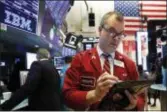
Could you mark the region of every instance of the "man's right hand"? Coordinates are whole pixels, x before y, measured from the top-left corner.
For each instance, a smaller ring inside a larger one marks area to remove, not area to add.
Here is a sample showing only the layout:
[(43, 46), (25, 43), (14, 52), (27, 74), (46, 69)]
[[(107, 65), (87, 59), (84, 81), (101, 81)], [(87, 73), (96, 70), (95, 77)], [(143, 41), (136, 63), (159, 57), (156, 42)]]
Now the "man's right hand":
[(113, 87), (114, 84), (120, 81), (119, 80), (117, 77), (111, 75), (106, 72), (102, 74), (98, 79), (96, 84), (95, 95), (97, 98), (97, 99), (101, 100), (109, 91), (111, 87)]
[(98, 79), (96, 84), (96, 88), (93, 90), (89, 91), (86, 97), (88, 104), (92, 104), (98, 101), (101, 101), (105, 95), (109, 92), (110, 88), (116, 83), (120, 81), (119, 80), (117, 77), (113, 76), (112, 75), (107, 73), (107, 72), (103, 73)]

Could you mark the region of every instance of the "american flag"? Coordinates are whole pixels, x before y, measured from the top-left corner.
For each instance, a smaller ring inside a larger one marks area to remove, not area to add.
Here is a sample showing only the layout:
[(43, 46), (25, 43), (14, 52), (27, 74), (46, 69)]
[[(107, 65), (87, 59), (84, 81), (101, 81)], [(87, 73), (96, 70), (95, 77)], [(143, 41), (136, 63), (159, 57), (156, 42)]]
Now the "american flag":
[(114, 8), (115, 10), (120, 12), (124, 15), (125, 23), (125, 33), (129, 35), (134, 35), (136, 31), (137, 31), (143, 28), (145, 30), (147, 30), (147, 24), (142, 24), (141, 20), (141, 16), (147, 16), (147, 21), (149, 20), (153, 20), (166, 19), (167, 15), (167, 10), (166, 6), (167, 2), (165, 0), (149, 1), (125, 1), (115, 0), (114, 3)]

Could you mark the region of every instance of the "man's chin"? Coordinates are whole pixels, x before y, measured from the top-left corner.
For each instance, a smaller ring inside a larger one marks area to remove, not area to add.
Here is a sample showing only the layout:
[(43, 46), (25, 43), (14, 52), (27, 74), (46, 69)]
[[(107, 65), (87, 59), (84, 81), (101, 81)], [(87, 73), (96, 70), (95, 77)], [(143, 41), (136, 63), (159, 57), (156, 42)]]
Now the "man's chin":
[(111, 53), (113, 53), (117, 50), (115, 49), (110, 49), (106, 52)]

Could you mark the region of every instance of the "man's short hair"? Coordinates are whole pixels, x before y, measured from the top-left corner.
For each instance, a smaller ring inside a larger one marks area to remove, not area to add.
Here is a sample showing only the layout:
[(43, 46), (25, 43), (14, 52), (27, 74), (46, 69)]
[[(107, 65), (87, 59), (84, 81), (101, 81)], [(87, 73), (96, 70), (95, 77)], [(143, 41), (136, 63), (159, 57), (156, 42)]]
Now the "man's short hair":
[(106, 24), (106, 20), (107, 21), (109, 17), (114, 16), (115, 16), (115, 19), (120, 22), (123, 22), (124, 20), (124, 18), (122, 14), (118, 12), (114, 11), (110, 12), (109, 12), (105, 14), (102, 18), (100, 23), (100, 27), (102, 27)]
[(37, 55), (38, 59), (42, 59), (47, 58), (47, 60), (50, 56), (50, 54), (48, 50), (44, 48), (40, 48), (39, 50), (38, 48)]

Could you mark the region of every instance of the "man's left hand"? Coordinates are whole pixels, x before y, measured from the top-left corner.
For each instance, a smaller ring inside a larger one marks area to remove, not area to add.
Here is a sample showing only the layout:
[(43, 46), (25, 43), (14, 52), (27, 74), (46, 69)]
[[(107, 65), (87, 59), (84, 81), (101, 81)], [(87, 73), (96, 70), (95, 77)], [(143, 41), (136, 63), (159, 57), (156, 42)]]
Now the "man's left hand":
[(130, 110), (134, 109), (137, 105), (137, 95), (135, 93), (134, 95), (129, 92), (130, 91), (125, 90), (125, 94), (126, 94), (130, 102), (130, 103), (127, 107), (123, 108), (126, 110)]

